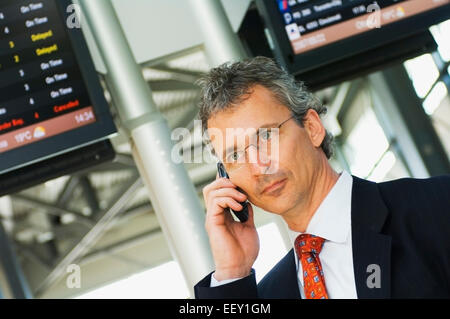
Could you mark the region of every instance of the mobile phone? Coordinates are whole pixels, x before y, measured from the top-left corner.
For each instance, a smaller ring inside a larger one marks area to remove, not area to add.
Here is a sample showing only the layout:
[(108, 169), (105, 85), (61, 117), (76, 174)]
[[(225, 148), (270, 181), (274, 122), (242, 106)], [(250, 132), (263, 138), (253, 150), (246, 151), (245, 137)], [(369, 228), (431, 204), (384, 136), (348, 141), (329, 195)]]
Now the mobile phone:
[[(230, 207), (229, 209), (239, 220), (241, 222), (246, 222), (248, 219), (248, 201), (246, 200), (243, 202), (239, 202), (243, 207), (244, 208), (240, 211), (233, 211)], [(229, 178), (224, 166), (220, 161), (217, 165), (218, 172), (220, 177)], [(238, 191), (242, 192), (242, 191), (238, 186), (237, 189)]]

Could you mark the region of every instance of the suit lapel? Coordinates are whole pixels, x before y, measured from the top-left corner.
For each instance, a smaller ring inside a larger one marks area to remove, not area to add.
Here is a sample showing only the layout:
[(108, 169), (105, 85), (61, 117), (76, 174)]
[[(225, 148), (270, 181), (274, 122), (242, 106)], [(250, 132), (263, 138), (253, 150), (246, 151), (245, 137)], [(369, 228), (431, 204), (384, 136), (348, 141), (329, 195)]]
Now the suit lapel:
[(379, 192), (377, 184), (353, 176), (351, 215), (352, 225), (352, 238), (353, 260), (356, 286), (358, 298), (366, 299), (369, 298), (390, 298), (391, 290), (390, 284), (391, 280), (390, 276), (391, 266), (391, 237), (386, 235), (380, 234), (382, 228), (389, 213)]

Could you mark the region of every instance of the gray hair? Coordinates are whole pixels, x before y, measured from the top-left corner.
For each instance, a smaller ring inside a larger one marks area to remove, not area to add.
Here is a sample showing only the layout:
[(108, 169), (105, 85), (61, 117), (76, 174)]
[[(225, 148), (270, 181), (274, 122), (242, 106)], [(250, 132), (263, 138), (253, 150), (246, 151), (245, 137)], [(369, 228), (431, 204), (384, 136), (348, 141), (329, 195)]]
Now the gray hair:
[[(282, 104), (289, 108), (297, 123), (302, 127), (305, 115), (309, 109), (314, 109), (319, 115), (326, 114), (327, 108), (314, 95), (307, 90), (303, 82), (295, 80), (295, 78), (282, 69), (272, 59), (260, 56), (233, 63), (228, 62), (210, 70), (210, 71), (196, 82), (201, 86), (200, 109), (199, 114), (204, 134), (206, 136), (207, 122), (212, 116), (221, 111), (236, 106), (247, 98), (253, 86), (260, 85), (270, 90), (276, 99)], [(325, 137), (321, 145), (321, 147), (328, 159), (333, 155), (333, 147), (332, 149), (333, 136), (327, 130)]]

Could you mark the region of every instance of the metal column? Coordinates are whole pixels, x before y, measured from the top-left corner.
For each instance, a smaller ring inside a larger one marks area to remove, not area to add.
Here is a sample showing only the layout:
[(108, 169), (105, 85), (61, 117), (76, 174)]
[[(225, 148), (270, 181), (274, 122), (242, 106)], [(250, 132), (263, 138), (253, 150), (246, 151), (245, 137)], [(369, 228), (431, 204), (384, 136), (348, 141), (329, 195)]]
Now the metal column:
[[(30, 291), (29, 287), (23, 274), (19, 263), (16, 258), (15, 253), (11, 245), (11, 243), (6, 233), (2, 222), (0, 222), (0, 262), (6, 278), (8, 286), (13, 298), (18, 299), (29, 299), (33, 297)], [(0, 298), (2, 298), (2, 295), (0, 291)]]
[(193, 285), (207, 273), (213, 270), (214, 266), (207, 235), (204, 226), (204, 213), (193, 185), (183, 165), (174, 163), (171, 158), (172, 149), (174, 145), (170, 137), (171, 133), (166, 120), (158, 111), (154, 102), (150, 88), (144, 79), (140, 68), (136, 62), (111, 2), (107, 0), (81, 0), (80, 3), (84, 19), (90, 27), (108, 72), (106, 76), (116, 106), (122, 123), (129, 135), (135, 161), (149, 191), (150, 198), (159, 222), (174, 258), (179, 264), (191, 293), (193, 296)]
[(197, 22), (203, 37), (204, 45), (207, 56), (212, 66), (216, 66), (225, 62), (242, 60), (246, 55), (242, 45), (237, 35), (233, 30), (222, 4), (220, 0), (189, 0), (192, 13), (194, 16)]
[[(410, 79), (403, 65), (400, 64), (369, 76), (370, 81), (379, 98), (378, 104), (382, 107), (387, 114), (386, 121), (390, 121), (392, 126), (396, 132), (395, 136), (408, 162), (406, 163), (415, 177), (423, 177), (432, 176), (450, 173), (450, 162), (435, 130), (419, 99), (416, 94)], [(404, 141), (407, 135), (412, 142), (408, 147)]]

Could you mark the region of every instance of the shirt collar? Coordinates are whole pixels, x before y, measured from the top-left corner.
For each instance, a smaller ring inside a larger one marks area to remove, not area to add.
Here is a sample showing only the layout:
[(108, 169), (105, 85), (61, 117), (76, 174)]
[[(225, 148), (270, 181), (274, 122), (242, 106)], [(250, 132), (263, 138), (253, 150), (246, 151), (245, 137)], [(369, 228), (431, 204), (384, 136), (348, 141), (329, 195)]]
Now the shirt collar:
[[(305, 233), (315, 235), (336, 243), (344, 243), (347, 239), (351, 225), (351, 198), (353, 178), (348, 172), (343, 171), (335, 184), (320, 205), (312, 217), (308, 225)], [(289, 235), (293, 246), (296, 239), (302, 233), (291, 230), (288, 226)]]

